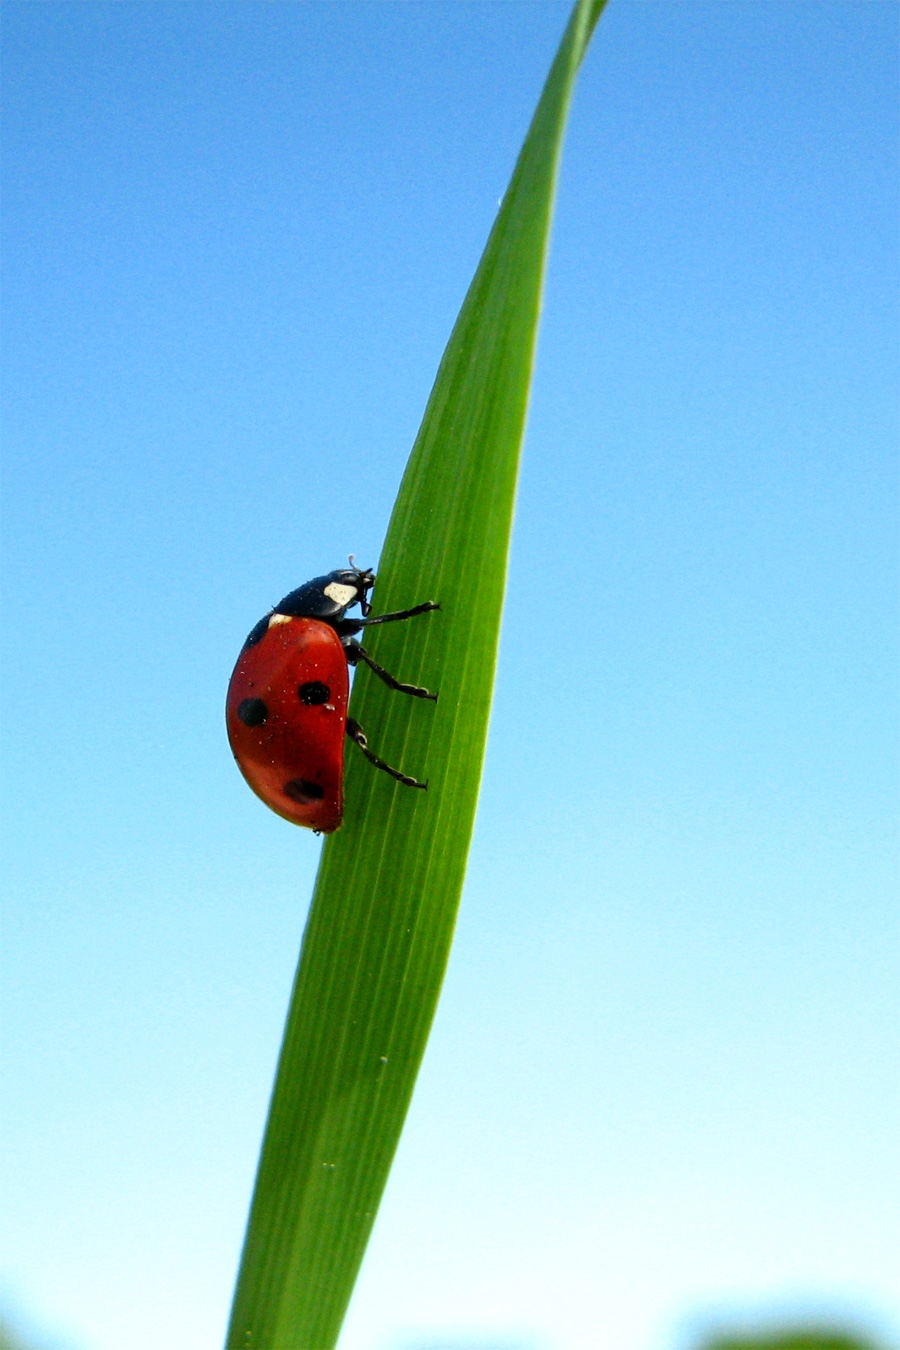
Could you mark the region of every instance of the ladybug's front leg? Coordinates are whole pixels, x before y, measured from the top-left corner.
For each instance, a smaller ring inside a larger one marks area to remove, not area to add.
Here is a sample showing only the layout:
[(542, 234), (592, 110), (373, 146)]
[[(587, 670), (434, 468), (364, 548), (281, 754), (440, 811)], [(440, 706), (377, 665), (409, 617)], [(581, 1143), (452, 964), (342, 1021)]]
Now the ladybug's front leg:
[(348, 717), (346, 725), (347, 736), (358, 745), (367, 759), (376, 767), (386, 772), (406, 786), (427, 790), (427, 784), (414, 779), (391, 767), (384, 761), (368, 748), (366, 736), (358, 722)]
[(401, 621), (428, 612), (441, 609), (440, 602), (423, 602), (415, 606), (405, 610), (384, 614), (374, 617), (367, 617), (357, 622), (362, 626), (370, 626), (388, 622)]
[(348, 663), (355, 666), (361, 658), (391, 689), (411, 695), (436, 701), (439, 696), (424, 688), (400, 682), (374, 660), (357, 640), (344, 638), (343, 643)]
[(439, 602), (424, 602), (408, 609), (385, 614), (369, 618), (369, 609), (364, 610), (364, 617), (353, 619), (341, 618), (332, 625), (341, 637), (358, 633), (362, 628), (390, 622), (401, 621), (429, 612), (440, 610), (441, 606)]

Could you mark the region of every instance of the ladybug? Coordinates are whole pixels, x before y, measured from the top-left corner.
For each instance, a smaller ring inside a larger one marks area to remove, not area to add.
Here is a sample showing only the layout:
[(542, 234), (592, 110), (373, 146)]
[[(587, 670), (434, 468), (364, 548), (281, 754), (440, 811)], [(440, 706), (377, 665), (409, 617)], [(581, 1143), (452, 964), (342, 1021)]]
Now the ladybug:
[[(357, 569), (350, 557), (350, 566), (313, 579), (290, 593), (250, 630), (232, 675), (226, 701), (226, 721), (230, 744), (239, 768), (253, 791), (277, 814), (298, 825), (329, 835), (341, 825), (344, 735), (352, 739), (371, 763), (410, 788), (426, 789), (426, 785), (388, 765), (368, 748), (366, 735), (356, 721), (347, 717), (350, 666), (362, 661), (392, 689), (419, 698), (437, 700), (437, 694), (394, 678), (370, 656), (354, 635), (367, 626), (406, 619), (440, 608), (430, 601), (402, 611), (372, 617), (368, 594), (377, 579), (371, 571)], [(346, 610), (359, 603), (363, 618), (345, 619)]]

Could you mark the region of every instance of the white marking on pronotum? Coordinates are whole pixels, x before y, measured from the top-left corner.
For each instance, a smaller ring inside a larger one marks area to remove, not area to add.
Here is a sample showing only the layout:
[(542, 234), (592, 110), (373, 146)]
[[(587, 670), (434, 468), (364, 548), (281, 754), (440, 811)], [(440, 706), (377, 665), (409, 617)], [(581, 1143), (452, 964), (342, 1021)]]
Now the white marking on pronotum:
[(278, 613), (273, 613), (270, 618), (268, 626), (270, 627), (280, 624), (290, 623), (292, 620), (292, 616)]
[(356, 597), (358, 593), (357, 587), (333, 582), (325, 586), (323, 593), (337, 604), (341, 606), (348, 606)]

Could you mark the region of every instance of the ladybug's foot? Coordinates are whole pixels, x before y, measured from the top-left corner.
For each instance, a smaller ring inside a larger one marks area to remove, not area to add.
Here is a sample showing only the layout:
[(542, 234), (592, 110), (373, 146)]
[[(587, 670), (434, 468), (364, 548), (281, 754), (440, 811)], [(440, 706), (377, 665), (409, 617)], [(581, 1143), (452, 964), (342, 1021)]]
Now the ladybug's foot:
[(345, 643), (345, 650), (349, 664), (356, 665), (358, 660), (363, 660), (384, 683), (393, 690), (437, 702), (438, 695), (422, 687), (400, 682), (374, 660), (364, 648), (355, 640)]
[(427, 784), (406, 775), (390, 766), (373, 752), (368, 747), (366, 736), (358, 722), (348, 717), (346, 725), (346, 732), (349, 738), (354, 741), (368, 760), (376, 767), (386, 772), (398, 781), (407, 786), (427, 790)]

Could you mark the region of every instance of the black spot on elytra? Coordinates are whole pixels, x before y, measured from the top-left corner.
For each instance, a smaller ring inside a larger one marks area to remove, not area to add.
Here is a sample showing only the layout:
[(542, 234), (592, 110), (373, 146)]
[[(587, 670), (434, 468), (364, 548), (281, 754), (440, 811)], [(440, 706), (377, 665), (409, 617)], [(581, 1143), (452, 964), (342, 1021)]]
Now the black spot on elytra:
[(293, 800), (301, 804), (309, 804), (321, 800), (324, 796), (324, 790), (321, 785), (304, 779), (295, 779), (286, 783), (283, 788), (284, 793)]
[(321, 705), (329, 701), (331, 695), (329, 687), (320, 681), (309, 681), (299, 686), (298, 695), (302, 703), (308, 706)]
[(248, 727), (255, 727), (263, 724), (267, 720), (269, 710), (263, 700), (259, 698), (246, 698), (238, 705), (237, 714), (240, 721)]

